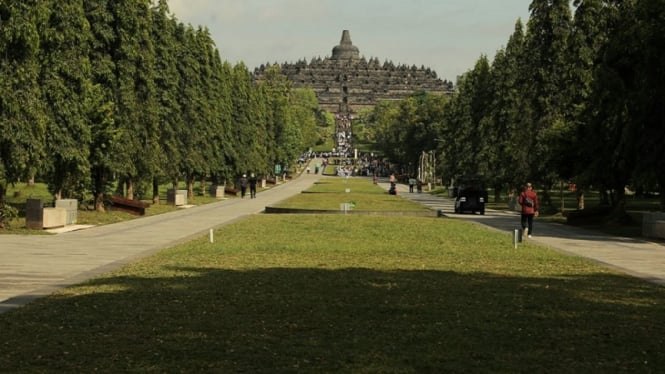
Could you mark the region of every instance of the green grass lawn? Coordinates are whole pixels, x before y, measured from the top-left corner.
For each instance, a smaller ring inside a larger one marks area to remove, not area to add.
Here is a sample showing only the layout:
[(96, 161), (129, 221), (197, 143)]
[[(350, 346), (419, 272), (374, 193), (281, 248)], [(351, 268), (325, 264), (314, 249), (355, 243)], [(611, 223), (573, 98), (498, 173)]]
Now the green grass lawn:
[[(219, 228), (214, 235), (220, 240), (210, 244), (207, 236), (172, 248), (0, 316), (0, 372), (83, 372), (346, 373), (438, 373), (457, 372), (556, 373), (661, 372), (665, 364), (665, 288), (526, 242), (515, 251), (510, 236), (463, 221), (441, 218), (347, 215), (262, 214)], [(330, 186), (321, 184), (305, 195), (314, 206)]]
[[(347, 203), (354, 203), (353, 211), (359, 211), (385, 212), (390, 211), (429, 212), (426, 207), (406, 199), (387, 194), (384, 189), (365, 178), (325, 178), (320, 181), (303, 193), (280, 202), (274, 207), (286, 208), (328, 210), (340, 210), (340, 204)], [(316, 193), (316, 197), (309, 196)]]
[[(0, 229), (0, 234), (26, 234), (33, 235), (48, 234), (45, 230), (30, 230), (25, 228), (25, 208), (26, 200), (30, 198), (41, 199), (45, 207), (53, 205), (53, 197), (44, 183), (36, 183), (30, 187), (27, 183), (19, 183), (9, 187), (6, 198), (7, 203), (17, 208), (19, 212), (19, 217), (11, 221), (9, 229)], [(77, 213), (77, 224), (104, 225), (139, 218), (139, 216), (120, 211), (113, 211), (108, 207), (105, 212), (101, 213), (93, 210), (92, 197), (87, 201), (80, 203)], [(169, 184), (160, 186), (160, 204), (153, 204), (151, 200), (141, 199), (151, 205), (146, 211), (147, 216), (162, 214), (180, 209), (167, 202), (167, 190), (173, 187)], [(194, 188), (195, 194), (193, 199), (188, 199), (188, 204), (195, 205), (201, 205), (219, 201), (216, 198), (202, 192), (198, 182)], [(186, 189), (183, 183), (179, 189)], [(226, 198), (235, 198), (227, 194)]]

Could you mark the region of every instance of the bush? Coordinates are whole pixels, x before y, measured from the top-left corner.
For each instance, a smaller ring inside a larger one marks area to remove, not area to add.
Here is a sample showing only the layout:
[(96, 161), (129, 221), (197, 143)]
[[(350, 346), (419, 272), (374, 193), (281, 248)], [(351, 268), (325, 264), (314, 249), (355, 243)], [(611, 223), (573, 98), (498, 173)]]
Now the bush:
[(19, 217), (19, 211), (11, 205), (4, 203), (0, 208), (0, 228), (9, 228), (11, 221)]

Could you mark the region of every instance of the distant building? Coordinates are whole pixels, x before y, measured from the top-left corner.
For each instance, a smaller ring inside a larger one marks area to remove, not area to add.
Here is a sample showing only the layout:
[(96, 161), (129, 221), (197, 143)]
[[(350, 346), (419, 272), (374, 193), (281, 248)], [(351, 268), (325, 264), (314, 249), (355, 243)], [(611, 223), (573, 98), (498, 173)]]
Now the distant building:
[[(369, 61), (359, 55), (359, 49), (352, 44), (349, 31), (344, 30), (339, 44), (332, 49), (332, 56), (324, 58), (313, 58), (311, 62), (301, 61), (294, 63), (282, 63), (281, 69), (293, 86), (299, 88), (310, 88), (314, 90), (321, 108), (344, 117), (365, 109), (373, 108), (378, 102), (386, 100), (401, 100), (414, 93), (423, 91), (438, 94), (451, 94), (454, 88), (452, 83), (438, 78), (435, 72), (429, 68), (401, 65), (395, 66), (391, 61), (380, 64), (378, 58), (370, 58)], [(262, 80), (267, 66), (263, 65), (255, 69), (254, 76), (257, 81)]]

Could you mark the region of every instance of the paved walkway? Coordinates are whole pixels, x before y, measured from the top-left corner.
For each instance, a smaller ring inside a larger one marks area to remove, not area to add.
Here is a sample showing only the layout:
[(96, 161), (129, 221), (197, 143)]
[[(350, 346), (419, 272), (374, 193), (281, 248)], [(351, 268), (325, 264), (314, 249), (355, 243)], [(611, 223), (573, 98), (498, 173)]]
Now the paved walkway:
[(321, 175), (311, 173), (258, 193), (256, 198), (233, 198), (164, 214), (53, 235), (0, 235), (0, 314), (52, 293), (59, 288), (78, 283), (170, 246), (207, 234), (210, 230), (263, 211), (265, 207), (276, 203), (309, 188)]
[[(166, 214), (141, 218), (125, 222), (47, 236), (19, 235), (0, 235), (0, 314), (47, 295), (62, 287), (78, 283), (165, 248), (207, 234), (209, 230), (263, 211), (265, 207), (301, 192), (321, 177), (312, 173), (259, 193), (256, 199), (231, 199)], [(630, 274), (665, 286), (665, 246), (661, 243), (607, 236), (566, 226), (536, 222), (532, 241), (569, 253), (590, 258)], [(426, 193), (408, 193), (408, 186), (399, 185), (399, 195), (419, 202), (436, 210), (444, 210), (449, 217), (471, 220), (511, 234), (518, 225), (518, 216), (513, 212), (503, 212), (487, 210), (485, 216), (452, 214), (452, 199), (431, 196)], [(379, 183), (387, 190), (388, 183)]]
[[(536, 218), (534, 225), (533, 238), (525, 239), (559, 251), (591, 259), (600, 264), (639, 278), (665, 286), (665, 241), (650, 241), (637, 238), (628, 238), (616, 236), (611, 236), (601, 233), (561, 224), (543, 222)], [(407, 185), (398, 185), (398, 195), (418, 202), (438, 211), (443, 210), (445, 216), (458, 219), (464, 219), (507, 233), (507, 245), (513, 247), (513, 238), (514, 230), (520, 228), (520, 220), (518, 212), (492, 210), (487, 208), (485, 215), (461, 214), (454, 213), (454, 202), (453, 198), (438, 197), (425, 193), (409, 193)], [(383, 188), (388, 189), (388, 183), (381, 183)]]

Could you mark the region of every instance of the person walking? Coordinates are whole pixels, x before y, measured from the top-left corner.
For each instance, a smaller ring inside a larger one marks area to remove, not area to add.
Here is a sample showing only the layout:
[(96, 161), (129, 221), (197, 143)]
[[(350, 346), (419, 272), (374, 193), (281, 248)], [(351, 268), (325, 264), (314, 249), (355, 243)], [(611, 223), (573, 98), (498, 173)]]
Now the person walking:
[(409, 190), (410, 193), (413, 193), (414, 191), (414, 187), (416, 183), (416, 179), (412, 176), (410, 176), (408, 180)]
[(256, 198), (257, 180), (257, 179), (254, 173), (251, 173), (249, 180), (250, 194), (250, 198)]
[(247, 187), (248, 183), (248, 178), (247, 180), (246, 174), (243, 174), (239, 181), (240, 186), (241, 190), (241, 198), (245, 198), (244, 197), (246, 194)]
[(525, 190), (519, 195), (519, 203), (521, 206), (521, 225), (524, 234), (531, 238), (533, 233), (533, 219), (539, 215), (539, 202), (538, 197), (535, 191), (533, 191), (533, 187), (531, 183), (526, 183)]

